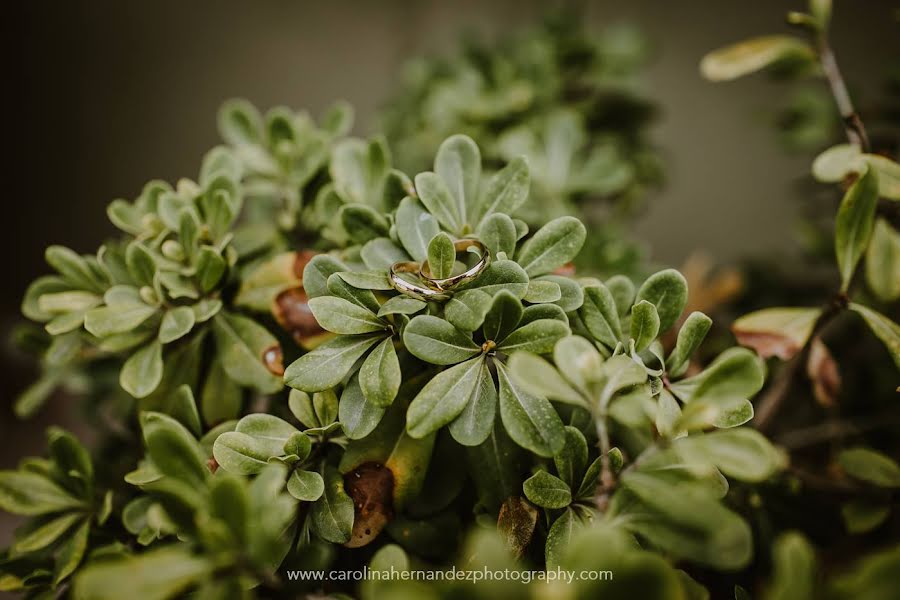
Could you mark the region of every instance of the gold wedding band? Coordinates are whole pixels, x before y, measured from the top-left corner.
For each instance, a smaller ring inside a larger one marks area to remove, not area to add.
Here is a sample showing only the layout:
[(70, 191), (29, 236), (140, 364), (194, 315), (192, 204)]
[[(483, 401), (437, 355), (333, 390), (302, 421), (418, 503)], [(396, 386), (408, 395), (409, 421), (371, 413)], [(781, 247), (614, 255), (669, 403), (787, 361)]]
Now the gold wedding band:
[(449, 296), (441, 291), (418, 285), (400, 277), (400, 273), (413, 273), (418, 275), (420, 271), (420, 264), (416, 262), (406, 261), (394, 263), (390, 268), (389, 279), (392, 287), (399, 292), (416, 299), (424, 301), (441, 301), (449, 299)]
[(430, 265), (427, 260), (423, 262), (418, 272), (421, 277), (429, 287), (439, 291), (446, 291), (473, 280), (485, 270), (491, 261), (490, 252), (484, 244), (476, 239), (467, 238), (459, 240), (454, 243), (455, 250), (458, 255), (473, 247), (480, 251), (480, 259), (475, 265), (460, 274), (447, 278), (438, 279), (431, 277)]

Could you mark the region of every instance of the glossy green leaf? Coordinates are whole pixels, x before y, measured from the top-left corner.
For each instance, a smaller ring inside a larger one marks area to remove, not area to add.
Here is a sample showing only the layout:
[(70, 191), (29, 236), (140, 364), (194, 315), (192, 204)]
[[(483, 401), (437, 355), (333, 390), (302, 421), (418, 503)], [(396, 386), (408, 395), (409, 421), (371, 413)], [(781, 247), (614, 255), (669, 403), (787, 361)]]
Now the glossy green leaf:
[(678, 333), (676, 344), (666, 361), (666, 369), (671, 377), (679, 377), (686, 371), (691, 357), (704, 340), (712, 324), (712, 320), (702, 312), (695, 311), (688, 316)]
[(377, 406), (367, 400), (361, 389), (357, 375), (350, 379), (341, 396), (338, 411), (338, 417), (347, 436), (352, 440), (364, 438), (376, 428), (384, 415), (385, 408)]
[(353, 366), (369, 349), (383, 338), (382, 336), (367, 336), (341, 336), (324, 343), (295, 361), (285, 369), (284, 380), (285, 384), (293, 388), (309, 392), (322, 391), (336, 386), (343, 380)]
[(372, 350), (362, 364), (359, 373), (359, 383), (366, 400), (376, 406), (386, 407), (392, 403), (400, 388), (402, 376), (399, 361), (394, 346), (393, 338), (388, 337)]
[(439, 147), (435, 160), (435, 172), (443, 179), (457, 205), (456, 213), (460, 215), (460, 224), (468, 221), (467, 215), (474, 215), (478, 200), (478, 185), (481, 174), (481, 156), (478, 147), (472, 139), (463, 135), (455, 135), (444, 140)]
[(900, 297), (900, 234), (885, 219), (877, 218), (866, 254), (865, 267), (866, 282), (874, 294), (883, 302), (892, 302)]
[(497, 348), (508, 354), (517, 351), (523, 351), (538, 354), (547, 354), (551, 352), (558, 341), (571, 333), (567, 324), (555, 319), (541, 319), (529, 323), (517, 329), (503, 340)]
[(345, 335), (372, 333), (386, 329), (387, 325), (372, 312), (345, 299), (331, 296), (322, 296), (309, 299), (308, 305), (319, 324), (326, 330)]
[(240, 315), (221, 312), (213, 320), (213, 331), (223, 368), (230, 378), (242, 385), (250, 387), (262, 392), (272, 393), (281, 389), (282, 385), (280, 378), (271, 372), (264, 361), (268, 352), (275, 351), (280, 355), (280, 345), (276, 338), (263, 327), (251, 319)]
[(439, 365), (449, 365), (459, 363), (480, 353), (482, 349), (467, 334), (457, 329), (447, 321), (430, 315), (420, 315), (413, 318), (406, 327), (403, 334), (403, 340), (406, 347), (413, 355), (429, 363)]
[(655, 305), (660, 319), (660, 333), (665, 333), (675, 324), (681, 315), (687, 302), (688, 291), (687, 282), (679, 272), (673, 269), (667, 269), (653, 274), (642, 284), (637, 293), (636, 302), (646, 300)]
[(441, 225), (450, 231), (456, 233), (460, 232), (463, 221), (463, 216), (460, 212), (460, 208), (443, 179), (432, 171), (416, 174), (415, 181), (416, 191), (422, 203)]
[(543, 470), (540, 470), (524, 482), (523, 490), (527, 498), (533, 503), (544, 508), (557, 509), (567, 507), (572, 501), (571, 491), (566, 483), (560, 479)]
[(499, 400), (501, 419), (506, 430), (514, 441), (524, 448), (540, 456), (551, 457), (560, 451), (565, 443), (565, 432), (561, 419), (549, 401), (542, 397), (531, 394), (512, 382), (505, 367), (497, 363), (497, 371), (499, 383)]
[(850, 309), (860, 314), (874, 334), (883, 342), (898, 368), (900, 368), (900, 326), (889, 318), (871, 309), (859, 304), (851, 303)]
[(182, 337), (191, 331), (196, 321), (194, 311), (189, 307), (179, 307), (167, 311), (163, 316), (158, 335), (159, 340), (164, 344), (172, 342)]
[(470, 332), (475, 331), (481, 327), (486, 315), (492, 304), (492, 299), (491, 295), (479, 289), (471, 289), (455, 294), (445, 305), (444, 318), (459, 330)]
[(730, 348), (721, 354), (701, 373), (672, 384), (670, 389), (683, 402), (704, 398), (752, 398), (763, 386), (765, 374), (764, 364), (756, 354), (744, 348)]
[(861, 176), (847, 191), (842, 201), (835, 219), (835, 249), (842, 282), (842, 291), (847, 291), (859, 260), (865, 252), (872, 232), (878, 198), (878, 177), (872, 169), (867, 169)]
[(521, 248), (516, 258), (517, 262), (522, 266), (528, 275), (532, 277), (548, 273), (574, 259), (583, 246), (586, 236), (586, 230), (581, 221), (573, 217), (564, 216), (556, 219), (548, 223), (534, 234)]
[(560, 373), (556, 368), (545, 360), (533, 354), (525, 352), (515, 352), (509, 357), (509, 370), (514, 381), (530, 393), (558, 401), (585, 407), (587, 406), (585, 399)]
[(884, 454), (865, 447), (855, 447), (841, 451), (838, 457), (838, 461), (842, 468), (850, 475), (855, 478), (880, 487), (895, 488), (900, 487), (900, 467), (897, 462)]
[(800, 57), (812, 60), (814, 55), (811, 47), (800, 38), (783, 35), (767, 35), (749, 39), (714, 51), (704, 56), (700, 64), (700, 71), (705, 78), (711, 81), (729, 81), (753, 73), (785, 59)]
[(289, 478), (286, 486), (289, 493), (295, 498), (301, 501), (313, 502), (317, 500), (323, 495), (325, 487), (323, 478), (320, 474), (312, 471), (295, 470)]
[(593, 337), (611, 349), (615, 348), (621, 337), (621, 327), (614, 299), (608, 289), (600, 283), (584, 287), (584, 301), (578, 312), (588, 331)]
[(407, 253), (415, 260), (420, 262), (426, 260), (428, 244), (440, 230), (439, 224), (432, 214), (423, 208), (418, 200), (407, 197), (402, 200), (396, 213), (395, 217), (397, 236)]
[(498, 394), (486, 360), (482, 362), (482, 366), (477, 376), (477, 380), (470, 396), (461, 412), (450, 424), (448, 429), (453, 438), (463, 446), (477, 446), (484, 442), (490, 435), (494, 425), (498, 398)]
[(517, 238), (515, 225), (512, 220), (507, 214), (495, 213), (481, 221), (476, 232), (478, 238), (488, 249), (493, 257), (497, 257), (498, 253), (502, 252), (511, 258), (515, 251)]
[(447, 279), (452, 273), (456, 258), (456, 252), (453, 241), (447, 233), (441, 232), (429, 241), (427, 254), (431, 277), (438, 279)]
[(635, 343), (635, 350), (639, 352), (647, 348), (656, 338), (659, 332), (660, 326), (660, 320), (654, 305), (645, 300), (640, 300), (632, 309), (631, 321), (630, 325), (631, 329), (631, 337)]
[(407, 431), (413, 438), (422, 438), (454, 420), (464, 409), (481, 377), (483, 359), (480, 358), (464, 362), (440, 373), (428, 382), (410, 403), (407, 413)]
[(503, 168), (491, 177), (487, 184), (476, 222), (480, 222), (494, 213), (512, 215), (527, 200), (530, 184), (529, 166), (523, 156), (512, 160)]
[(773, 573), (768, 591), (766, 596), (767, 600), (813, 600), (822, 596), (817, 593), (816, 586), (818, 576), (814, 549), (810, 544), (799, 532), (790, 531), (780, 535), (775, 541), (772, 548), (773, 560)]
[(143, 347), (130, 356), (125, 362), (120, 372), (119, 382), (122, 388), (136, 398), (144, 398), (154, 391), (158, 386), (163, 376), (162, 346), (159, 341), (153, 341)]
[(350, 540), (354, 518), (354, 508), (353, 501), (347, 494), (344, 489), (343, 479), (338, 471), (332, 467), (326, 467), (324, 474), (324, 493), (318, 500), (313, 503), (309, 513), (312, 531), (327, 542), (341, 544)]

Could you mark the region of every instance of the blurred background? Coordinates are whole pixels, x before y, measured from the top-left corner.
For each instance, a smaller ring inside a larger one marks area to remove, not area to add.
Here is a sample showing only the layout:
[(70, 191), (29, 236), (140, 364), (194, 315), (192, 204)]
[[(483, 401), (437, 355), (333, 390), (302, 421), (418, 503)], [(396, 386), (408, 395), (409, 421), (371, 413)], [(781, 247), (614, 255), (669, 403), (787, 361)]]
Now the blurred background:
[[(403, 65), (410, 57), (450, 52), (465, 32), (486, 40), (537, 23), (549, 7), (547, 2), (458, 0), (454, 2), (387, 0), (377, 2), (201, 1), (116, 2), (95, 0), (64, 2), (31, 1), (7, 4), (4, 22), (6, 111), (5, 235), (0, 236), (7, 272), (0, 296), (0, 333), (3, 337), (20, 318), (19, 305), (28, 282), (47, 271), (42, 254), (48, 244), (62, 244), (90, 253), (114, 230), (105, 217), (105, 207), (113, 198), (134, 198), (148, 179), (195, 176), (202, 154), (219, 141), (214, 115), (224, 99), (244, 96), (261, 108), (282, 104), (319, 114), (335, 99), (345, 99), (357, 108), (356, 134), (374, 133), (379, 107), (398, 89)], [(788, 31), (782, 20), (786, 9), (804, 7), (804, 2), (668, 1), (584, 2), (588, 28), (626, 22), (637, 26), (650, 42), (653, 58), (643, 77), (644, 92), (660, 109), (650, 134), (662, 157), (667, 181), (651, 198), (636, 226), (636, 235), (648, 242), (653, 261), (678, 266), (695, 249), (706, 250), (720, 264), (750, 256), (788, 256), (796, 253), (797, 178), (808, 171), (811, 153), (786, 153), (775, 137), (770, 109), (783, 100), (784, 92), (763, 76), (721, 86), (702, 81), (696, 65), (710, 49), (753, 35)], [(862, 2), (836, 2), (832, 41), (853, 92), (875, 94), (889, 66), (900, 54), (896, 2), (869, 0)], [(7, 351), (3, 360), (0, 429), (3, 468), (13, 465), (21, 455), (44, 451), (43, 429), (50, 423), (71, 423), (74, 409), (60, 397), (30, 422), (17, 422), (10, 411), (14, 396), (34, 378), (33, 364)]]

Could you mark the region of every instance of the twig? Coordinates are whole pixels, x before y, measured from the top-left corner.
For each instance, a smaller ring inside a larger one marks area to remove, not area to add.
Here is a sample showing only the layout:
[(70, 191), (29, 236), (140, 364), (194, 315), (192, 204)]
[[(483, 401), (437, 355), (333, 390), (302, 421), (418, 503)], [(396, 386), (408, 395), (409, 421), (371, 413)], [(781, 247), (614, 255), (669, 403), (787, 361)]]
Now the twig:
[(609, 453), (611, 446), (607, 427), (605, 411), (604, 413), (597, 416), (595, 420), (599, 443), (601, 467), (601, 472), (598, 481), (595, 503), (597, 508), (604, 513), (609, 503), (609, 495), (615, 486), (615, 478), (612, 472), (609, 457)]
[(757, 405), (753, 422), (757, 429), (764, 432), (769, 429), (776, 415), (798, 380), (802, 378), (805, 372), (804, 366), (807, 361), (813, 341), (817, 338), (828, 324), (847, 307), (848, 299), (845, 294), (837, 294), (833, 300), (825, 307), (815, 322), (811, 332), (804, 345), (782, 370), (776, 380)]
[(864, 152), (870, 152), (869, 140), (863, 123), (853, 104), (848, 92), (834, 54), (828, 42), (825, 32), (820, 31), (816, 33), (816, 38), (819, 60), (825, 77), (828, 83), (843, 122), (847, 136), (850, 142), (858, 147)]
[(894, 411), (852, 421), (828, 422), (787, 432), (777, 439), (778, 444), (789, 450), (795, 450), (845, 437), (859, 434), (872, 430), (889, 427), (900, 423), (900, 412)]

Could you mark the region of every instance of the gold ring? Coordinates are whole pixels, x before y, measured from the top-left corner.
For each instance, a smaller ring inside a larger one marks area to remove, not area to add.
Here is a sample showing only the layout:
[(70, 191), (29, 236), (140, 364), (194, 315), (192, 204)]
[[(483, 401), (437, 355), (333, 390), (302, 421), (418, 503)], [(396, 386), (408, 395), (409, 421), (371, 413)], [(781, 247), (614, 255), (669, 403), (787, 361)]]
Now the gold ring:
[(446, 291), (473, 280), (485, 270), (490, 263), (491, 259), (490, 252), (484, 244), (477, 239), (467, 238), (455, 241), (454, 246), (457, 255), (473, 247), (477, 248), (480, 253), (480, 259), (474, 266), (459, 274), (451, 277), (438, 279), (431, 277), (430, 265), (427, 260), (423, 262), (419, 270), (419, 274), (429, 286), (438, 291)]
[(424, 301), (441, 301), (449, 299), (449, 296), (441, 291), (417, 285), (400, 277), (400, 273), (413, 273), (418, 275), (420, 271), (420, 265), (416, 262), (397, 262), (390, 267), (389, 274), (389, 279), (392, 287), (399, 292), (416, 299)]

